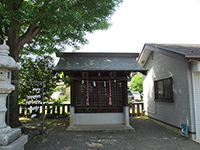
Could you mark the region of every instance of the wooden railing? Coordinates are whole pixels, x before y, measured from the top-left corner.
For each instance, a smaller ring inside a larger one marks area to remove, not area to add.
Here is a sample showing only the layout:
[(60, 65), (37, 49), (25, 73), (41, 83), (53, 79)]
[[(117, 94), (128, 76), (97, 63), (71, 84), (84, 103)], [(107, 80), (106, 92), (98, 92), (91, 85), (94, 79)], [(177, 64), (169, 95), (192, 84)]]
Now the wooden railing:
[[(44, 106), (44, 115), (52, 114), (53, 115), (62, 115), (69, 114), (70, 112), (70, 108), (71, 104), (61, 103), (62, 104), (45, 103)], [(19, 115), (22, 116), (31, 116), (31, 114), (35, 114), (40, 115), (42, 114), (42, 104), (33, 104), (27, 105), (29, 104), (19, 104)], [(129, 104), (129, 108), (130, 116), (138, 116), (143, 115), (143, 113), (144, 107), (143, 102), (139, 102), (135, 103)], [(33, 110), (29, 109), (32, 107), (32, 108), (36, 107), (38, 108), (37, 110)]]

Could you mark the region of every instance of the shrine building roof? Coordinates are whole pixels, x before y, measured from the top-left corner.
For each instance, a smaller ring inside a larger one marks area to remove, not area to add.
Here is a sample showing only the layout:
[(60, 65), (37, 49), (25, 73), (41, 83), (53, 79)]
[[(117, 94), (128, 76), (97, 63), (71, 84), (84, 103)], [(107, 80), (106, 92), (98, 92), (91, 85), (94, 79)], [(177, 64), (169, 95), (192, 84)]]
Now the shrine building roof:
[(146, 70), (139, 65), (136, 59), (139, 55), (139, 53), (79, 53), (75, 52), (73, 53), (64, 53), (60, 55), (57, 54), (56, 56), (61, 58), (60, 59), (58, 63), (53, 70), (53, 72), (62, 72), (81, 71), (118, 71), (137, 72), (146, 73)]

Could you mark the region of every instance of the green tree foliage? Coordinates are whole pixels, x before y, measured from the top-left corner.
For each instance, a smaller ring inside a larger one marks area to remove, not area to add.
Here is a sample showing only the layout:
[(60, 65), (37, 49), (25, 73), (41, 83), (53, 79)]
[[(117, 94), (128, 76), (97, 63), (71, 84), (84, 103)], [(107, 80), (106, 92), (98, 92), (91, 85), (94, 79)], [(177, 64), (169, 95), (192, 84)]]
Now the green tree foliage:
[(70, 77), (65, 75), (63, 72), (60, 74), (60, 76), (65, 85), (65, 87), (69, 87), (70, 85)]
[[(56, 83), (57, 82), (59, 81), (60, 77), (58, 74), (54, 75), (53, 76), (52, 70), (54, 67), (53, 58), (49, 56), (38, 56), (34, 59), (31, 57), (23, 57), (20, 61), (22, 65), (22, 67), (19, 71), (19, 80), (22, 81), (42, 81), (44, 84), (44, 91), (45, 95), (44, 96), (45, 100), (49, 100), (50, 97), (54, 91), (57, 86)], [(42, 88), (41, 84), (29, 83), (20, 83), (19, 86), (19, 100), (22, 100), (27, 99), (27, 95), (37, 95), (36, 91), (33, 91), (33, 88), (40, 88), (41, 90), (39, 91), (42, 91), (41, 87)]]
[(137, 91), (141, 93), (143, 92), (143, 76), (138, 74), (137, 74), (133, 76), (130, 82), (129, 87), (130, 91)]
[(85, 44), (89, 41), (85, 38), (86, 33), (91, 33), (95, 30), (99, 30), (108, 29), (110, 25), (108, 22), (111, 16), (114, 12), (116, 8), (123, 0), (0, 0), (0, 18), (1, 22), (0, 27), (0, 33), (1, 37), (8, 40), (8, 44), (11, 50), (11, 54), (17, 62), (19, 54), (23, 52), (27, 54), (32, 53), (40, 54), (45, 53), (59, 52), (65, 49), (64, 45), (70, 45), (75, 47), (79, 47), (78, 43), (79, 44)]
[(54, 90), (54, 92), (62, 92), (62, 88), (59, 86), (57, 86)]
[[(10, 54), (18, 63), (21, 55), (24, 54), (40, 54), (57, 52), (61, 52), (65, 49), (64, 45), (68, 45), (72, 46), (76, 48), (87, 43), (88, 42), (85, 37), (86, 33), (91, 33), (95, 30), (101, 30), (108, 29), (110, 25), (109, 20), (111, 16), (114, 12), (116, 8), (123, 0), (0, 0), (0, 35), (1, 39), (5, 39), (9, 41), (7, 43), (10, 48)], [(21, 125), (18, 119), (18, 88), (15, 84), (15, 90), (10, 100), (10, 104), (13, 108), (10, 113), (10, 122), (15, 126)], [(18, 81), (19, 77), (18, 71), (15, 71), (13, 79)]]

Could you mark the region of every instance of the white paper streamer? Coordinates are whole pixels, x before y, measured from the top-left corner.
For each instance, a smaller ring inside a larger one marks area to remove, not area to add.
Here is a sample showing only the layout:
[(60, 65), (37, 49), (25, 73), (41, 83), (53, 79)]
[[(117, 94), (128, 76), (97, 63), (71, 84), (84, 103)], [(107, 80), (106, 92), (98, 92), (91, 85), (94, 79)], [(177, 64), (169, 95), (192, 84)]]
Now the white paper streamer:
[(36, 117), (38, 115), (36, 114), (32, 114), (31, 117), (32, 118)]
[(35, 107), (30, 106), (28, 109), (29, 110), (33, 110), (31, 111), (35, 110), (38, 110), (39, 108), (39, 106), (35, 106)]
[(41, 95), (30, 95), (32, 96), (27, 96), (28, 99), (36, 99), (41, 98)]

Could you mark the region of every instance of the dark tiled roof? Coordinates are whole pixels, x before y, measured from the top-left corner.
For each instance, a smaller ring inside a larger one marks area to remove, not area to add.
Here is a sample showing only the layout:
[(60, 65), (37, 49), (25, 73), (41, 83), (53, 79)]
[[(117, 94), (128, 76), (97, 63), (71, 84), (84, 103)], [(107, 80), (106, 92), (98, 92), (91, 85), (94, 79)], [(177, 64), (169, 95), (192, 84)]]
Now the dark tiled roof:
[(136, 57), (139, 55), (136, 53), (64, 53), (60, 58), (60, 59), (57, 65), (53, 70), (54, 72), (61, 71), (144, 71), (145, 73), (145, 69), (144, 69), (140, 66), (136, 60)]
[(169, 51), (175, 52), (181, 54), (186, 56), (184, 57), (188, 57), (199, 56), (200, 58), (200, 44), (146, 44), (153, 47), (158, 48)]

